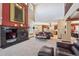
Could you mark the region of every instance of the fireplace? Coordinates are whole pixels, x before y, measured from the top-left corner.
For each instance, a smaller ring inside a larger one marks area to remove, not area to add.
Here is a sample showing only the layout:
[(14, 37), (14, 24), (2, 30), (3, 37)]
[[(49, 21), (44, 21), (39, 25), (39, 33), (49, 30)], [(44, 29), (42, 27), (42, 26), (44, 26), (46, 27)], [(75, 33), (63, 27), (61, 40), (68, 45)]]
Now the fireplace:
[(6, 30), (6, 42), (9, 43), (15, 42), (17, 39), (17, 29), (15, 28), (10, 28), (8, 27), (4, 30)]
[(10, 27), (2, 27), (4, 26), (0, 27), (0, 46), (1, 48), (5, 48), (16, 44), (23, 41), (28, 40), (28, 31), (23, 28)]

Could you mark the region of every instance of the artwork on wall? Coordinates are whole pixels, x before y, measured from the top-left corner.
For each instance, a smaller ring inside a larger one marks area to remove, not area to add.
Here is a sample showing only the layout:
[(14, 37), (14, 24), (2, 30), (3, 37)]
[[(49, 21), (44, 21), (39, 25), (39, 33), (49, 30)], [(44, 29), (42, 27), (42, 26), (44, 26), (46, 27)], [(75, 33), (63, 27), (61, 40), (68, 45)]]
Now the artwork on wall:
[(15, 11), (14, 20), (16, 21), (23, 22), (23, 10), (16, 6), (15, 7)]
[(14, 22), (24, 23), (24, 17), (25, 19), (24, 15), (25, 17), (24, 12), (24, 8), (20, 5), (17, 3), (13, 4), (12, 2), (10, 5), (10, 20)]
[(54, 30), (57, 30), (57, 27), (59, 26), (55, 25), (54, 28)]

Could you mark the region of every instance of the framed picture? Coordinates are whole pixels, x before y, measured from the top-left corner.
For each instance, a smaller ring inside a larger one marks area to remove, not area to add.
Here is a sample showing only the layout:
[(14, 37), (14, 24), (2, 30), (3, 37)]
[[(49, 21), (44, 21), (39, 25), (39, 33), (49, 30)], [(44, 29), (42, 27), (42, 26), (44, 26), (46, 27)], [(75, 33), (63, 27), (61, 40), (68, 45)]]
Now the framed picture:
[(25, 14), (25, 10), (24, 9), (20, 4), (16, 3), (11, 3), (10, 6), (10, 21), (22, 23), (24, 23), (25, 16), (24, 12)]

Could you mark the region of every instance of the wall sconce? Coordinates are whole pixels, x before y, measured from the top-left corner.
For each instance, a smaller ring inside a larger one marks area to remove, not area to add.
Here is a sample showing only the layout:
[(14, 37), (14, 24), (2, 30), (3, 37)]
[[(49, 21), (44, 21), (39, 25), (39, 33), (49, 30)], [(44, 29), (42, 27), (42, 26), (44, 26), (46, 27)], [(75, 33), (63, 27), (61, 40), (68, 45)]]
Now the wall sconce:
[(17, 26), (17, 24), (14, 24), (14, 26)]
[(23, 24), (20, 24), (21, 27), (23, 27)]

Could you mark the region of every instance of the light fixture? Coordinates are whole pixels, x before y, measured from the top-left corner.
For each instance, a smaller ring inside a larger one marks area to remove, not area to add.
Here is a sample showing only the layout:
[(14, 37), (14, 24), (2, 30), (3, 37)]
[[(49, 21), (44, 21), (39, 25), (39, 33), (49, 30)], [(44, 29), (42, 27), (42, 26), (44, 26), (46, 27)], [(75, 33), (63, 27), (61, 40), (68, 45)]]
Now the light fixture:
[(21, 27), (23, 27), (23, 24), (20, 24)]
[(17, 24), (14, 24), (14, 26), (17, 26)]
[(23, 8), (18, 4), (15, 5), (17, 6), (21, 9)]
[(79, 21), (72, 21), (71, 24), (79, 24)]

